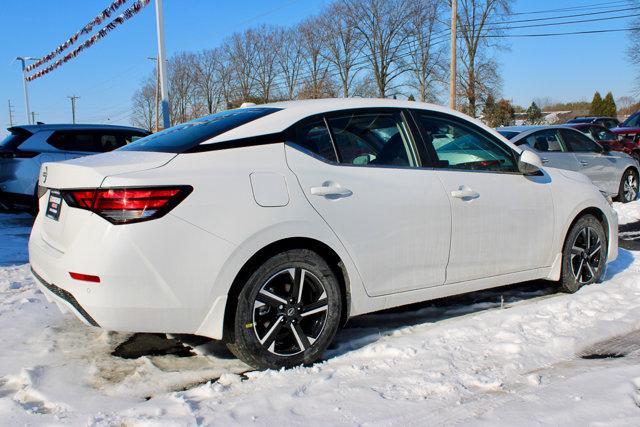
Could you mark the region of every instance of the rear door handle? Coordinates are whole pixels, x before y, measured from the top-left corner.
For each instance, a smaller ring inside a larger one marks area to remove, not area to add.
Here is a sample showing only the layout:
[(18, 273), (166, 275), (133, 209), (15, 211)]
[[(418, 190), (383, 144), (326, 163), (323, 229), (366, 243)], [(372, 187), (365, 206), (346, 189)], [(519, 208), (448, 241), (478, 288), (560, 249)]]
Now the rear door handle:
[(455, 198), (463, 199), (475, 199), (479, 197), (480, 195), (479, 193), (473, 190), (469, 187), (465, 185), (461, 185), (458, 190), (455, 190), (451, 191), (451, 196)]
[(346, 188), (340, 186), (336, 184), (329, 185), (325, 185), (317, 187), (311, 187), (310, 191), (312, 195), (327, 197), (328, 196), (332, 196), (347, 197), (352, 195), (353, 193), (352, 191)]
[(541, 160), (542, 163), (545, 164), (549, 162), (549, 159), (547, 158), (542, 157)]
[(588, 166), (589, 163), (586, 161), (584, 161), (580, 160), (579, 163), (583, 166)]

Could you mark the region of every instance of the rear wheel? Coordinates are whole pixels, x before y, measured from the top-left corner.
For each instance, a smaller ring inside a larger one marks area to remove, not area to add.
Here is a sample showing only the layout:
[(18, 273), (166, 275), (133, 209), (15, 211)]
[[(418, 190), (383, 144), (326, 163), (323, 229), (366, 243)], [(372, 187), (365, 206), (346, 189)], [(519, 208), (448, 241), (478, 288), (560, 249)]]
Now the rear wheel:
[(617, 198), (617, 200), (621, 202), (626, 203), (636, 200), (638, 193), (639, 182), (638, 177), (638, 172), (631, 168), (626, 170), (622, 177)]
[(602, 224), (592, 215), (584, 215), (576, 221), (568, 233), (563, 250), (563, 261), (560, 285), (562, 292), (574, 293), (583, 286), (591, 284), (599, 280), (604, 272), (607, 255), (607, 238)]
[(341, 315), (341, 296), (338, 282), (334, 274), (323, 258), (314, 252), (307, 250), (289, 250), (276, 255), (267, 260), (252, 274), (238, 297), (238, 303), (234, 319), (234, 341), (226, 343), (230, 350), (240, 359), (251, 366), (262, 369), (276, 369), (311, 363), (319, 358), (332, 340), (337, 330)]

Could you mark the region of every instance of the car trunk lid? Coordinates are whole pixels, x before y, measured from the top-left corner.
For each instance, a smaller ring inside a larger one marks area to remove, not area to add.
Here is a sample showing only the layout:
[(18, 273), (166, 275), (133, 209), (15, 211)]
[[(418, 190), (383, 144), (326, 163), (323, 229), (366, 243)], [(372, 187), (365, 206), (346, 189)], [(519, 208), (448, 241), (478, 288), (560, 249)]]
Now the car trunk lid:
[(74, 189), (93, 189), (101, 187), (106, 177), (126, 173), (135, 172), (158, 168), (166, 164), (177, 155), (173, 153), (143, 152), (121, 152), (117, 151), (98, 155), (85, 157), (63, 162), (45, 163), (41, 168), (39, 180), (39, 186), (47, 189), (40, 201), (39, 206), (42, 213), (42, 238), (47, 244), (60, 252), (64, 252), (87, 222), (88, 218), (94, 214), (86, 210), (70, 208), (60, 196), (59, 190)]

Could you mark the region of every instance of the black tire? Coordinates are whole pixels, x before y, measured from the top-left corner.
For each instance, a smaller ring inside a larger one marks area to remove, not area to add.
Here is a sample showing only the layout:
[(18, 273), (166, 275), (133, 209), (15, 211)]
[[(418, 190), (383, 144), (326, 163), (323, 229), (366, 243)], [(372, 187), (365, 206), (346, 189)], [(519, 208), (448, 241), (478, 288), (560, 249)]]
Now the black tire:
[(563, 261), (560, 283), (560, 290), (569, 293), (573, 293), (577, 291), (583, 286), (589, 285), (600, 280), (605, 270), (608, 243), (605, 231), (602, 225), (593, 215), (588, 214), (579, 218), (573, 225), (567, 235), (563, 249)]
[[(341, 291), (335, 275), (323, 258), (313, 251), (302, 249), (293, 249), (275, 255), (265, 261), (249, 278), (239, 295), (234, 320), (232, 341), (227, 342), (227, 346), (234, 355), (249, 365), (259, 369), (277, 369), (312, 363), (319, 358), (333, 339), (340, 323), (342, 306)], [(299, 290), (302, 282), (302, 291)]]
[(638, 177), (638, 172), (632, 168), (628, 168), (624, 173), (621, 180), (618, 193), (616, 200), (623, 203), (628, 203), (637, 199), (639, 182)]

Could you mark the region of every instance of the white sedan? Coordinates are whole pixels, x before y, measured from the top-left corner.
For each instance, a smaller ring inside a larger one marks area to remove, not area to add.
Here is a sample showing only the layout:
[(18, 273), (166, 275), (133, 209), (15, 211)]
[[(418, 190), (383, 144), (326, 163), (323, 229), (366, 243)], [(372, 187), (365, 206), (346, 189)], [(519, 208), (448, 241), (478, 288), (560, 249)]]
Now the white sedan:
[(346, 99), (285, 102), (225, 111), (164, 130), (110, 153), (42, 166), (39, 184), (40, 209), (29, 243), (31, 270), (46, 296), (90, 325), (118, 331), (189, 333), (224, 340), (236, 356), (257, 368), (279, 368), (314, 362), (330, 344), (338, 327), (352, 316), (406, 304), (535, 279), (557, 280), (559, 289), (570, 293), (601, 278), (607, 262), (617, 257), (617, 216), (599, 190), (583, 174), (543, 167), (536, 153), (523, 151), (477, 120), (438, 106), (394, 100)]

